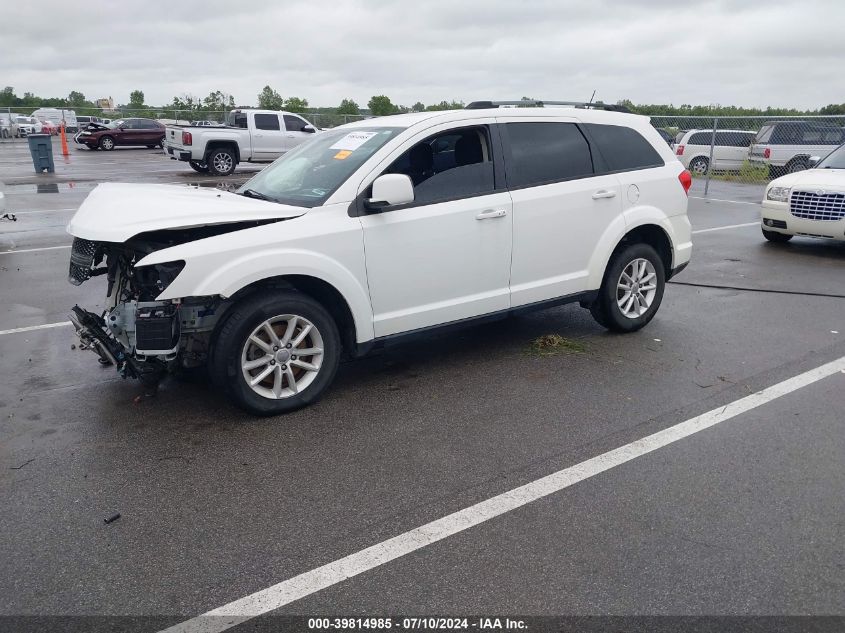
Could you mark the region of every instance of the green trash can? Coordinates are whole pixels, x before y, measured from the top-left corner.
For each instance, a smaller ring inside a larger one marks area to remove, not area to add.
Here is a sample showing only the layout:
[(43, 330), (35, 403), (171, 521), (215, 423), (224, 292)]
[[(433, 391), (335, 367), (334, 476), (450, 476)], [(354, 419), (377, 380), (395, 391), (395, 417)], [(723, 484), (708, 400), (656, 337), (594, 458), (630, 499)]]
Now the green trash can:
[(54, 173), (54, 166), (51, 135), (45, 134), (32, 134), (28, 136), (28, 142), (35, 170), (38, 173), (47, 172)]

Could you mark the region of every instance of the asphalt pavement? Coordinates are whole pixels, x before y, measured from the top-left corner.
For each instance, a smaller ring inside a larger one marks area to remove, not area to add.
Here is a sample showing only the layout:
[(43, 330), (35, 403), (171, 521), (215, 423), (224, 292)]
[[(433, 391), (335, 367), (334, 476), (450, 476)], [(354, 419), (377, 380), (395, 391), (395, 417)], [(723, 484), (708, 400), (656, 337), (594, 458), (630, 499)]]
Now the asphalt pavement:
[[(205, 383), (166, 381), (155, 399), (78, 349), (65, 315), (73, 304), (101, 307), (105, 282), (96, 278), (76, 288), (66, 282), (69, 240), (63, 226), (96, 182), (125, 180), (225, 186), (248, 178), (253, 165), (226, 181), (203, 178), (155, 150), (75, 151), (56, 175), (34, 175), (4, 143), (0, 160), (9, 209), (19, 221), (0, 221), (0, 592), (0, 616), (161, 616), (160, 620), (140, 620), (127, 630), (156, 630), (220, 607), (559, 471), (570, 468), (845, 357), (845, 246), (800, 238), (783, 245), (767, 244), (760, 234), (758, 205), (690, 199), (695, 249), (692, 264), (668, 286), (659, 314), (644, 331), (623, 336), (606, 333), (578, 306), (567, 306), (389, 348), (376, 356), (344, 364), (332, 389), (318, 405), (283, 417), (257, 420), (233, 408)], [(845, 373), (834, 372), (702, 431), (476, 525), (285, 604), (273, 614), (328, 615), (449, 614), (732, 616), (842, 615), (845, 593), (843, 423)], [(531, 349), (532, 339), (557, 333), (575, 343), (566, 352), (542, 356)]]

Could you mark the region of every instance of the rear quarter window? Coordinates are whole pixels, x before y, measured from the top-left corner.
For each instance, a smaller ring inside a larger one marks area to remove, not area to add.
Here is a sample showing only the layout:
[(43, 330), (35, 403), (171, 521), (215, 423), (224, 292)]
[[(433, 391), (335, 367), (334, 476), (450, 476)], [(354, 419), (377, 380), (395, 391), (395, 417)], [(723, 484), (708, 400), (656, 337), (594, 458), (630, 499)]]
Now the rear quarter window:
[(665, 162), (648, 140), (635, 130), (624, 126), (597, 124), (584, 124), (587, 131), (604, 159), (610, 172), (665, 166)]

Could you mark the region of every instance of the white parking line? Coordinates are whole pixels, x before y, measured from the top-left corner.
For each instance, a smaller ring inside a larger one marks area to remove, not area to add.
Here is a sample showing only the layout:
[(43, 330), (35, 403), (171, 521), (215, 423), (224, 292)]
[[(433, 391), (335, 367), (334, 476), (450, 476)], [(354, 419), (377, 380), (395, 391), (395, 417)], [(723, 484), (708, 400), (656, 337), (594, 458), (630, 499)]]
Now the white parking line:
[(37, 252), (50, 250), (63, 249), (67, 249), (71, 248), (71, 245), (62, 245), (60, 246), (55, 246), (26, 249), (0, 251), (0, 255), (8, 254), (25, 253)]
[(396, 559), (566, 488), (716, 425), (839, 372), (845, 372), (845, 356), (826, 364), (641, 439), (501, 494), (362, 550), (254, 593), (166, 629), (161, 633), (218, 633)]
[(61, 327), (73, 325), (69, 320), (64, 322), (60, 322), (38, 325), (4, 330), (0, 330), (0, 335), (19, 333)]
[(696, 230), (692, 231), (692, 234), (698, 234), (731, 229), (738, 228), (753, 226), (760, 226), (760, 221), (753, 222), (740, 224), (729, 225), (705, 229)]
[(691, 198), (702, 200), (710, 202), (715, 202), (735, 204), (741, 204), (758, 206), (762, 203), (758, 202), (752, 202), (731, 200), (710, 198), (711, 197), (689, 196)]

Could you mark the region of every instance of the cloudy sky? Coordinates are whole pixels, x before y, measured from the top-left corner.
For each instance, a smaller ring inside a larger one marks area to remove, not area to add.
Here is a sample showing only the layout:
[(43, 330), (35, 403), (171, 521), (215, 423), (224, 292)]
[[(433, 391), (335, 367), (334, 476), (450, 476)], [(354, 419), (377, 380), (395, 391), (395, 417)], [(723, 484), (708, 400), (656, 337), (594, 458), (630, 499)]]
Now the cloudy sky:
[(845, 22), (845, 0), (724, 0), (685, 2), (662, 0), (294, 0), (177, 0), (142, 3), (42, 0), (5, 3), (0, 21), (2, 49), (0, 84), (44, 96), (66, 96), (72, 89), (81, 91), (90, 99), (112, 95), (117, 103), (127, 103), (130, 90), (143, 89), (148, 105), (168, 104), (174, 95), (192, 94), (201, 97), (216, 89), (232, 94), (239, 105), (255, 104), (258, 91), (268, 83), (284, 96), (306, 97), (311, 105), (332, 106), (347, 96), (364, 105), (373, 94), (385, 94), (401, 105), (455, 100), (533, 98), (587, 100), (595, 89), (597, 98), (611, 103), (626, 97), (637, 103), (710, 104), (812, 108), (844, 101), (842, 27)]

